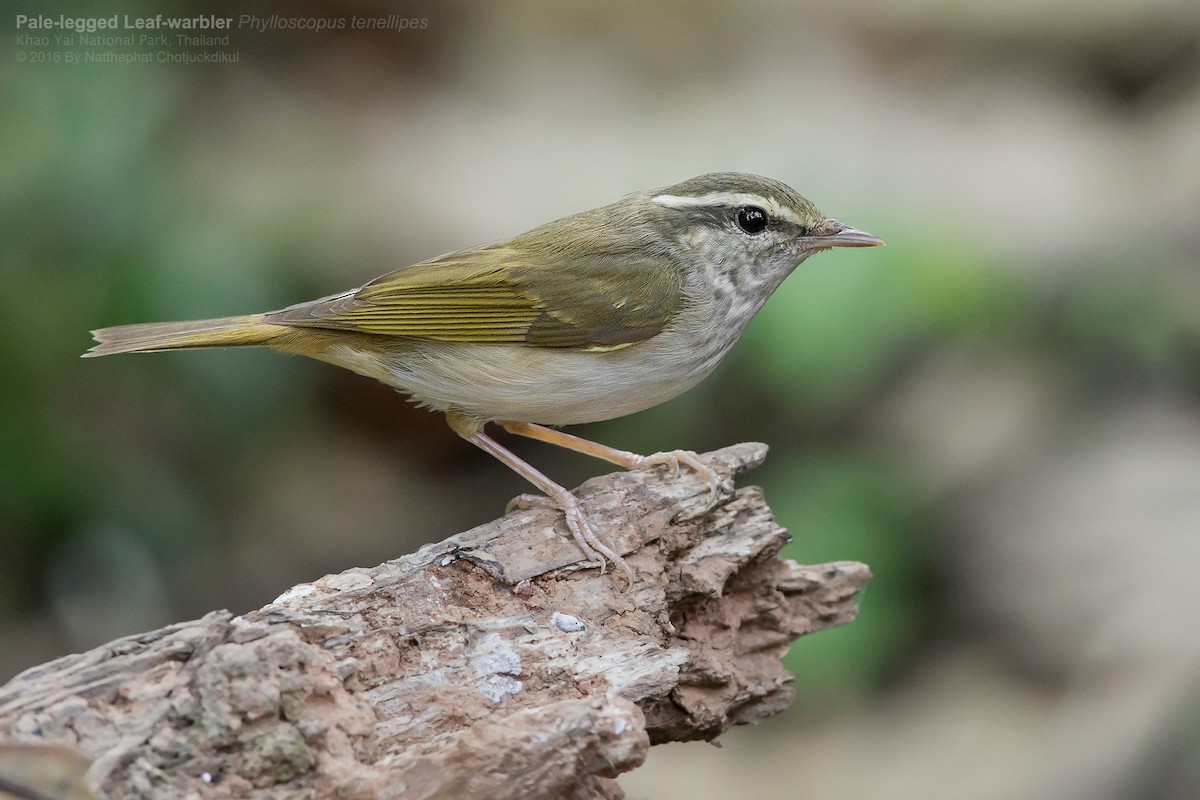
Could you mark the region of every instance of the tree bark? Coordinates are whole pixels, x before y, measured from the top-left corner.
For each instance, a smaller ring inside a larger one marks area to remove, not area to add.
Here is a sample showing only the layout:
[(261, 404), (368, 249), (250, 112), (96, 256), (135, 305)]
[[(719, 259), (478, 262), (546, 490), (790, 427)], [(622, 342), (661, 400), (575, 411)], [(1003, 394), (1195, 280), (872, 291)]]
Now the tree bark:
[(678, 477), (663, 467), (593, 478), (576, 491), (590, 520), (610, 538), (637, 574), (629, 589), (620, 570), (579, 569), (580, 554), (555, 510), (522, 510), (376, 567), (357, 568), (294, 587), (263, 608), (240, 616), (221, 611), (50, 662), (22, 673), (0, 690), (0, 737), (9, 741), (72, 746), (93, 761), (87, 777), (109, 798), (149, 798), (620, 798), (616, 776), (641, 764), (651, 743), (713, 738), (733, 725), (749, 723), (784, 709), (792, 698), (791, 678), (779, 662), (793, 638), (855, 619), (855, 597), (871, 574), (853, 561), (804, 567), (775, 557), (789, 535), (775, 523), (759, 488), (734, 489), (732, 476), (762, 463), (767, 447), (749, 442), (700, 456), (723, 477), (714, 505), (704, 481), (686, 467)]

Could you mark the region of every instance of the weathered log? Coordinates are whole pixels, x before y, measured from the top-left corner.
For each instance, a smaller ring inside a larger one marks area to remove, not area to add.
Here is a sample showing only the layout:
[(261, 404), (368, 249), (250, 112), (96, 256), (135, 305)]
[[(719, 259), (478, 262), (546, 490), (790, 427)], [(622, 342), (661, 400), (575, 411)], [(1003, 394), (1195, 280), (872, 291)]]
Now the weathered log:
[(855, 619), (855, 596), (870, 576), (866, 566), (851, 561), (805, 567), (776, 557), (789, 534), (775, 523), (759, 488), (734, 489), (732, 476), (762, 463), (765, 445), (739, 444), (700, 456), (724, 478), (714, 505), (704, 481), (686, 468), (678, 477), (663, 467), (590, 479), (576, 491), (590, 519), (612, 539), (637, 574), (629, 589), (620, 570), (578, 569), (581, 556), (556, 511), (523, 510), (372, 568), (357, 568), (294, 587), (263, 608), (241, 616), (222, 611), (56, 660), (24, 672), (0, 690), (0, 739), (75, 747), (93, 761), (88, 778), (110, 798), (619, 798), (616, 776), (641, 764), (651, 743), (714, 737), (733, 725), (751, 722), (784, 709), (792, 698), (791, 678), (779, 662), (792, 639)]

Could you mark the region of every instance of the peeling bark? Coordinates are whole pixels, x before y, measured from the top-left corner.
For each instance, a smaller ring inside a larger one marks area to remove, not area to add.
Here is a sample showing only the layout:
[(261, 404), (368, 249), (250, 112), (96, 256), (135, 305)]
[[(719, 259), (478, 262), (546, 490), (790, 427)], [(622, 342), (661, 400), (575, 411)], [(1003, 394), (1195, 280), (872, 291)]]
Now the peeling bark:
[(520, 511), (375, 567), (353, 569), (294, 587), (262, 609), (240, 616), (221, 611), (31, 668), (0, 689), (0, 735), (8, 741), (73, 746), (93, 761), (88, 777), (110, 798), (152, 798), (620, 798), (616, 776), (641, 764), (651, 743), (711, 737), (782, 710), (792, 699), (791, 677), (779, 662), (792, 639), (855, 619), (855, 596), (870, 576), (864, 564), (845, 562), (805, 567), (776, 557), (789, 535), (775, 523), (757, 487), (734, 489), (732, 476), (762, 463), (765, 445), (740, 444), (700, 456), (723, 477), (720, 495), (711, 509), (706, 483), (686, 469), (678, 478), (662, 468), (600, 476), (576, 490), (590, 519), (607, 534), (637, 573), (628, 591), (619, 570), (578, 569), (579, 554), (557, 513), (543, 508)]

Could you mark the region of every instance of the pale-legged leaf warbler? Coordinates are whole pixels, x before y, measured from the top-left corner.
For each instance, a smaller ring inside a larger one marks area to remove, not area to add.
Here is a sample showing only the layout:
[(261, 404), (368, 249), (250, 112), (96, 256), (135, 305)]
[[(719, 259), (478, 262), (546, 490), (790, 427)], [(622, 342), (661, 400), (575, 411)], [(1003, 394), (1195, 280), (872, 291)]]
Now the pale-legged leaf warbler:
[(444, 411), (451, 429), (524, 476), (564, 512), (568, 528), (586, 558), (602, 567), (611, 560), (633, 576), (620, 554), (589, 523), (574, 495), (485, 434), (484, 425), (493, 420), (512, 433), (559, 445), (632, 469), (654, 464), (686, 465), (706, 475), (715, 496), (717, 476), (688, 450), (639, 456), (544, 427), (599, 421), (633, 413), (669, 400), (694, 386), (718, 365), (751, 319), (786, 277), (811, 254), (834, 247), (882, 245), (881, 239), (826, 217), (810, 202), (779, 181), (747, 174), (714, 172), (662, 189), (633, 194), (615, 203), (551, 222), (503, 242), (466, 249), (393, 271), (351, 291), (265, 313), (197, 321), (126, 325), (92, 331), (97, 343), (86, 356), (205, 347), (262, 346), (326, 361), (377, 379), (433, 410)]

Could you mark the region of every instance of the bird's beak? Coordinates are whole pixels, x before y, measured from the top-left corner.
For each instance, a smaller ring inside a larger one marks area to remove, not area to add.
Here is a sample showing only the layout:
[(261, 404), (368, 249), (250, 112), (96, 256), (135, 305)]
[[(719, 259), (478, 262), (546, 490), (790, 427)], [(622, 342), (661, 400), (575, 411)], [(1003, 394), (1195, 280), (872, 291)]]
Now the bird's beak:
[(836, 220), (831, 219), (826, 221), (823, 225), (804, 238), (805, 246), (812, 249), (823, 249), (835, 247), (860, 247), (881, 246), (886, 243), (880, 238), (864, 231), (846, 225)]

